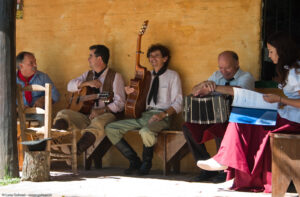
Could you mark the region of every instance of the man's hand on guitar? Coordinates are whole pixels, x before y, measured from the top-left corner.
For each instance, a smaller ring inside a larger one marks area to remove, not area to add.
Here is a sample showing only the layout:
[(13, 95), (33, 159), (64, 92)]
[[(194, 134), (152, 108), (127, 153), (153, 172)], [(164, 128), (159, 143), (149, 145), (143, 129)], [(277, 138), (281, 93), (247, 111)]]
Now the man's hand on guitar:
[(99, 109), (92, 109), (90, 114), (89, 119), (91, 120), (100, 115), (104, 114), (106, 110), (104, 109), (106, 108), (103, 108)]
[(34, 105), (32, 106), (35, 107), (44, 108), (45, 101), (45, 97), (43, 97), (45, 96), (41, 97), (35, 101)]
[(99, 80), (90, 80), (92, 81), (87, 81), (82, 83), (78, 88), (80, 89), (86, 86), (88, 86), (94, 88), (99, 88), (103, 85), (102, 84)]
[(128, 95), (134, 92), (134, 88), (130, 87), (131, 86), (126, 86), (125, 89), (126, 94)]

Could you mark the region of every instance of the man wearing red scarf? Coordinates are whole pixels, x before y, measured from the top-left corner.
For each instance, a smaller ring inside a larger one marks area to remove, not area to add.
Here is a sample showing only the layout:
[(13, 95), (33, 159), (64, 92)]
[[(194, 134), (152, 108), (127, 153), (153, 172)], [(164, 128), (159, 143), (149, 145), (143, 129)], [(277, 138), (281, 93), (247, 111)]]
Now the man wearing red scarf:
[[(22, 87), (29, 85), (35, 84), (45, 86), (45, 83), (50, 83), (52, 86), (52, 98), (53, 102), (59, 101), (58, 100), (60, 95), (53, 83), (47, 74), (44, 73), (37, 70), (37, 66), (36, 61), (34, 54), (29, 52), (23, 51), (18, 54), (16, 58), (16, 64), (18, 69), (17, 72), (17, 84), (21, 84)], [(30, 107), (39, 107), (43, 108), (44, 107), (45, 97), (44, 92), (37, 92), (25, 91), (24, 96), (23, 94), (24, 105)], [(41, 123), (39, 124), (43, 124), (43, 115), (30, 114), (25, 117), (29, 117), (31, 118), (36, 119)]]

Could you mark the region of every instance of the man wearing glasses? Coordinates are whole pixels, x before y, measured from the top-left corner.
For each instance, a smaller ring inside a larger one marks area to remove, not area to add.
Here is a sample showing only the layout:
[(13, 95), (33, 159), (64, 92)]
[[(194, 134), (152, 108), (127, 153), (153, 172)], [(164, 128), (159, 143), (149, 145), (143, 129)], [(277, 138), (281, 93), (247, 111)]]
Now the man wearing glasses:
[[(168, 65), (170, 58), (170, 53), (168, 48), (160, 44), (154, 44), (148, 49), (147, 54), (149, 61), (153, 68), (151, 83), (146, 102), (146, 111), (142, 113), (141, 117), (137, 119), (130, 119), (122, 120), (108, 124), (105, 128), (106, 135), (119, 151), (129, 160), (130, 164), (129, 168), (124, 171), (125, 174), (132, 174), (137, 171), (138, 175), (147, 175), (152, 167), (153, 149), (154, 146), (157, 141), (157, 134), (161, 131), (170, 127), (170, 118), (173, 114), (178, 113), (182, 110), (182, 94), (181, 81), (178, 73), (173, 70), (168, 69)], [(137, 154), (124, 139), (123, 136), (127, 131), (137, 129), (138, 129), (143, 142), (143, 161), (141, 161)], [(125, 87), (126, 94), (129, 94), (133, 92), (133, 88)]]

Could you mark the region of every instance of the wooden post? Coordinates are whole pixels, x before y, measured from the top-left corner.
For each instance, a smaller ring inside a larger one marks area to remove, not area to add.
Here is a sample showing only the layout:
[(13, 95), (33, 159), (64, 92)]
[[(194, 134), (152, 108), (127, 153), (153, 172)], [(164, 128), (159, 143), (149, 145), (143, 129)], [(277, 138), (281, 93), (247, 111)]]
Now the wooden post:
[(0, 97), (1, 95), (0, 104), (0, 178), (3, 178), (4, 176), (19, 177), (17, 149), (17, 141), (16, 118), (16, 75), (15, 56), (16, 52), (15, 45), (15, 29), (16, 0), (0, 0)]

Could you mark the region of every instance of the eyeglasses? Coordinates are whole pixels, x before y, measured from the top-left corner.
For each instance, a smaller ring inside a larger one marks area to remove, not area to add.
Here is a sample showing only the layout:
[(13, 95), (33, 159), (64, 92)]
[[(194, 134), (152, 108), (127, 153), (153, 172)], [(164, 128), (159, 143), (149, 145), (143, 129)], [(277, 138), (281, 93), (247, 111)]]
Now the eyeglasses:
[(157, 58), (162, 58), (162, 55), (158, 54), (156, 55), (149, 55), (148, 59), (149, 57), (149, 59), (152, 58), (156, 59)]

